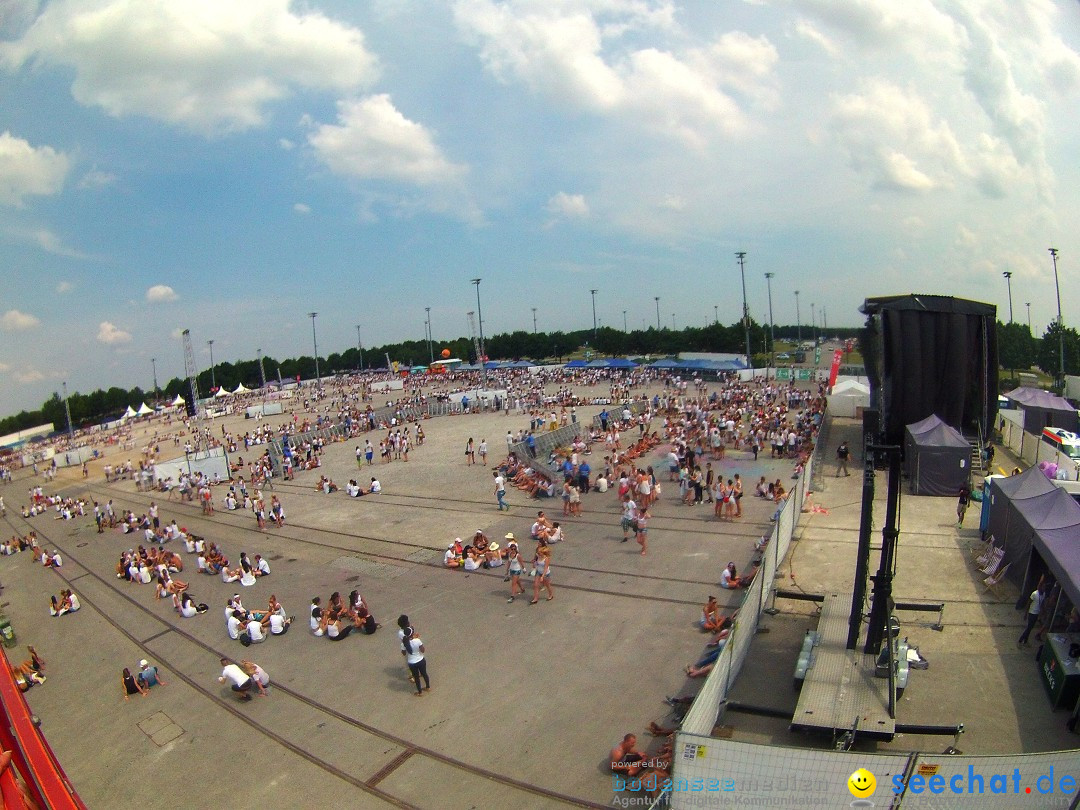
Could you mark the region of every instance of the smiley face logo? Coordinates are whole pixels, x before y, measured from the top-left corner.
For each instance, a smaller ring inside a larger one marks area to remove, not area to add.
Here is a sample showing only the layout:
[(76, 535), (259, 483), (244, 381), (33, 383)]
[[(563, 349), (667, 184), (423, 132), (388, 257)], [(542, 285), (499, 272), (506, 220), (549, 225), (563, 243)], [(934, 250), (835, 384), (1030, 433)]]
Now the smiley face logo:
[(851, 794), (857, 798), (866, 798), (873, 795), (876, 789), (876, 777), (870, 772), (862, 767), (850, 775), (848, 782), (848, 787)]

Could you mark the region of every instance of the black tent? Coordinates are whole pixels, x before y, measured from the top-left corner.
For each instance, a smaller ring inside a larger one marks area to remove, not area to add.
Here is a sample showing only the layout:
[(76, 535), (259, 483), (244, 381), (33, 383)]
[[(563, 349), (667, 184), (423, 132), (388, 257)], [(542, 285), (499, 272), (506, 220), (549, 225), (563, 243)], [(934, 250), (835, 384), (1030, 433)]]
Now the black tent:
[(1074, 605), (1080, 605), (1080, 507), (1066, 491), (1056, 486), (1035, 466), (1018, 475), (991, 478), (989, 512), (987, 530), (1005, 550), (1004, 562), (1011, 565), (1007, 578), (1022, 588), (1032, 584), (1024, 580), (1032, 550), (1036, 551), (1044, 566), (1061, 585)]
[(1045, 390), (1026, 387), (1020, 387), (1004, 395), (1019, 406), (1024, 415), (1024, 431), (1040, 436), (1044, 427), (1054, 427), (1063, 429), (1074, 433), (1078, 431), (1078, 412), (1068, 401)]
[(933, 496), (957, 496), (959, 490), (970, 486), (970, 470), (971, 446), (956, 429), (946, 424), (936, 414), (918, 422), (905, 427), (905, 468), (910, 480), (911, 494)]
[(933, 414), (964, 433), (988, 439), (996, 421), (998, 361), (995, 306), (944, 296), (911, 294), (867, 299), (860, 310), (869, 317), (861, 341), (867, 374), (871, 383), (871, 407), (881, 409), (882, 429), (887, 443), (902, 444), (906, 426)]

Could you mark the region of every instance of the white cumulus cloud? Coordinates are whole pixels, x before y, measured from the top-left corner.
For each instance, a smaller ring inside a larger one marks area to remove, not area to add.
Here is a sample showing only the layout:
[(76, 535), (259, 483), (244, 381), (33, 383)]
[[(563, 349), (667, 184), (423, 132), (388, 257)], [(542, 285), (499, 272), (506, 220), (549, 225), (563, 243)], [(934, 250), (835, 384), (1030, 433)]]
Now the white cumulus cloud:
[(587, 218), (590, 212), (588, 204), (584, 196), (580, 194), (568, 194), (564, 192), (559, 192), (550, 198), (545, 209), (555, 217), (580, 219)]
[(363, 32), (312, 10), (292, 11), (290, 0), (260, 0), (256, 2), (220, 2), (213, 0), (59, 0), (48, 5), (19, 39), (0, 43), (0, 63), (14, 70), (31, 63), (68, 68), (75, 74), (71, 94), (83, 105), (100, 107), (114, 117), (142, 115), (206, 134), (242, 130), (264, 123), (267, 106), (300, 90), (351, 91), (371, 83), (377, 71), (376, 60), (365, 47)]
[(152, 303), (160, 303), (176, 301), (179, 297), (172, 287), (166, 285), (158, 284), (150, 287), (146, 293), (146, 301)]
[(15, 376), (17, 381), (22, 384), (30, 384), (39, 382), (45, 379), (45, 376), (40, 370), (29, 368), (16, 373)]
[(96, 337), (99, 342), (108, 345), (117, 345), (131, 342), (132, 336), (129, 332), (122, 330), (112, 323), (107, 321), (100, 322), (98, 333)]
[(40, 324), (40, 320), (33, 315), (13, 309), (4, 313), (0, 318), (0, 328), (6, 331), (24, 331), (35, 328)]
[(73, 291), (73, 286), (70, 282), (66, 281), (60, 281), (56, 286), (56, 292), (60, 294), (64, 294)]
[(296, 203), (292, 206), (295, 213), (307, 215), (306, 214), (311, 214), (311, 210), (310, 206), (304, 203)]
[(336, 174), (365, 179), (384, 179), (402, 181), (418, 185), (429, 185), (455, 180), (465, 172), (465, 168), (446, 159), (437, 146), (430, 132), (422, 125), (406, 118), (393, 104), (388, 95), (380, 94), (357, 100), (347, 100), (338, 102), (338, 124), (319, 124), (307, 138), (318, 157)]
[[(504, 83), (518, 82), (556, 104), (600, 115), (614, 115), (700, 148), (705, 146), (711, 135), (741, 136), (751, 128), (747, 113), (757, 107), (770, 108), (778, 102), (772, 73), (779, 56), (768, 39), (731, 30), (718, 35), (710, 44), (688, 46), (689, 32), (676, 31), (672, 4), (601, 0), (574, 3), (527, 0), (458, 0), (454, 7), (457, 25), (477, 43), (481, 60), (490, 73)], [(655, 35), (673, 33), (668, 44)], [(643, 48), (640, 43), (651, 40), (656, 44)]]
[(22, 206), (27, 196), (44, 196), (56, 194), (61, 190), (69, 169), (69, 159), (65, 154), (47, 146), (34, 147), (26, 140), (13, 136), (8, 130), (0, 134), (0, 205)]

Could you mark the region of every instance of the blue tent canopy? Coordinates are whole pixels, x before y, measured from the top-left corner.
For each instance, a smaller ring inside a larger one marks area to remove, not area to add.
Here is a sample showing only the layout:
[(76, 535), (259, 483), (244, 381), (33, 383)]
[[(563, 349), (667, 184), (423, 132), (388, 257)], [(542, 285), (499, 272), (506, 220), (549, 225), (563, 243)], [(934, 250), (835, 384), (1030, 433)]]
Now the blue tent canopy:
[(576, 359), (570, 361), (566, 364), (565, 364), (564, 368), (584, 368), (588, 365), (584, 360)]
[(630, 369), (637, 368), (639, 365), (626, 358), (613, 358), (607, 361), (607, 367), (615, 369)]

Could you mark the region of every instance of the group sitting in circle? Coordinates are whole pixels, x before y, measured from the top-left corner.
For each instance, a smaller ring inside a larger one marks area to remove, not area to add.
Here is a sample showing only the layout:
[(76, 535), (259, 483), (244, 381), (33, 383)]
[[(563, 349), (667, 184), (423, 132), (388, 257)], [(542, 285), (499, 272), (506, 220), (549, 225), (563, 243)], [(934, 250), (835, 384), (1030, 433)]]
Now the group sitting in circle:
[(330, 597), (329, 606), (323, 609), (321, 597), (314, 597), (311, 602), (310, 615), (310, 629), (314, 635), (336, 641), (346, 638), (355, 629), (366, 635), (374, 634), (381, 625), (376, 620), (357, 590), (350, 592), (348, 604), (344, 602), (339, 592), (334, 592)]

